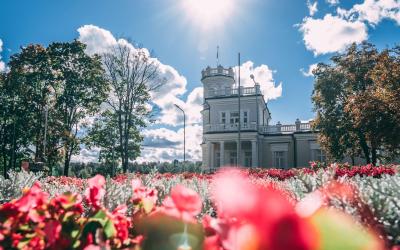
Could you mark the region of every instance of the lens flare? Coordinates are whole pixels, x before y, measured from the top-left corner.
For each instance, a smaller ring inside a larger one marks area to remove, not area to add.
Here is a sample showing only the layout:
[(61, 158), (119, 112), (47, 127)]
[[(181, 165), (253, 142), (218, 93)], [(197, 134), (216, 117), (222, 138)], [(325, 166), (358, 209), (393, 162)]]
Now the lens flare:
[(236, 0), (181, 0), (183, 10), (188, 20), (205, 31), (211, 30), (218, 27), (223, 26), (226, 22), (233, 14), (236, 7)]

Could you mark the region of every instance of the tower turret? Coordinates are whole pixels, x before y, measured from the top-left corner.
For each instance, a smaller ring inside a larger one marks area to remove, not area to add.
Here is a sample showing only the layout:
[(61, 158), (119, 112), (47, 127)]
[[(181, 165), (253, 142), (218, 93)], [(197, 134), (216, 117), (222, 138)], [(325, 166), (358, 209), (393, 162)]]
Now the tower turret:
[(234, 77), (234, 73), (232, 68), (225, 68), (220, 65), (216, 68), (212, 68), (208, 66), (207, 68), (202, 71), (202, 76), (201, 80), (203, 84), (204, 90), (204, 98), (222, 95), (226, 95), (226, 93), (229, 93), (233, 86), (235, 82)]

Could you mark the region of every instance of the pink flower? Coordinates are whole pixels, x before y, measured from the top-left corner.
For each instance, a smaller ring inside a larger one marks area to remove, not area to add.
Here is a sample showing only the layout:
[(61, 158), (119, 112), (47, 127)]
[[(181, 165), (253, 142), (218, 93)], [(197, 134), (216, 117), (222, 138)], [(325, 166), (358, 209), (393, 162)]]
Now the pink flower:
[(258, 186), (250, 182), (246, 174), (236, 169), (226, 169), (216, 174), (212, 184), (212, 191), (214, 203), (216, 204), (220, 222), (214, 228), (221, 238), (222, 246), (227, 249), (270, 249), (274, 250), (295, 249), (303, 250), (316, 249), (318, 242), (318, 236), (314, 228), (309, 221), (301, 217), (295, 212), (293, 204), (289, 200), (285, 193), (270, 186)]
[(99, 246), (91, 244), (91, 245), (86, 246), (84, 249), (85, 250), (99, 250), (103, 249)]
[(99, 174), (88, 180), (88, 186), (89, 186), (86, 190), (85, 195), (89, 203), (96, 209), (100, 208), (101, 204), (101, 200), (103, 197), (105, 193), (105, 191), (103, 187), (105, 183), (105, 178)]
[(157, 201), (157, 190), (151, 189), (146, 187), (142, 185), (141, 181), (139, 179), (135, 179), (131, 181), (132, 191), (133, 189), (133, 195), (132, 199), (134, 204), (137, 204), (141, 202), (147, 203), (149, 202), (154, 205)]
[(178, 185), (172, 188), (170, 197), (166, 197), (163, 203), (164, 211), (169, 215), (181, 218), (186, 221), (191, 221), (197, 215), (201, 212), (202, 205), (202, 201), (200, 197), (194, 190), (187, 188), (182, 185)]

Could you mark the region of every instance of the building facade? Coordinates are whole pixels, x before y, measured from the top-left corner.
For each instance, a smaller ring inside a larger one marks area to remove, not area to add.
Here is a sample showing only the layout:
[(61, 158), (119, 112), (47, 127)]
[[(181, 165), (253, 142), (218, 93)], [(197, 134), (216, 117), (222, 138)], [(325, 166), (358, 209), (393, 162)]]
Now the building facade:
[[(279, 123), (270, 125), (271, 115), (259, 85), (255, 82), (254, 86), (237, 88), (232, 68), (225, 68), (219, 65), (216, 69), (208, 67), (202, 71), (202, 81), (204, 89), (204, 101), (202, 113), (203, 125), (203, 136), (202, 147), (203, 167), (212, 169), (227, 165), (238, 165), (248, 167), (262, 167), (288, 168), (308, 166), (310, 161), (325, 161), (325, 155), (317, 142), (317, 134), (312, 132), (309, 123), (302, 123), (298, 118), (293, 124), (285, 125)], [(240, 94), (240, 117), (239, 114), (239, 101), (238, 94)], [(240, 132), (240, 144), (239, 141), (239, 130)]]

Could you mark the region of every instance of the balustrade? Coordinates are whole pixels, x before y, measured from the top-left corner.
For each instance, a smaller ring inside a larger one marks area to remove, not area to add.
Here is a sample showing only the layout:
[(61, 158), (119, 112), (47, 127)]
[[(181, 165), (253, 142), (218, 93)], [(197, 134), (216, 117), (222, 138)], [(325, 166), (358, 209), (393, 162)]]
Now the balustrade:
[[(271, 125), (265, 126), (261, 125), (257, 127), (256, 123), (241, 123), (241, 131), (258, 131), (259, 133), (266, 134), (289, 133), (297, 132), (302, 131), (311, 131), (310, 123), (301, 123), (298, 130), (295, 124), (287, 125)], [(238, 124), (232, 124), (228, 123), (226, 124), (208, 124), (204, 125), (204, 133), (217, 132), (234, 132), (238, 130)]]

